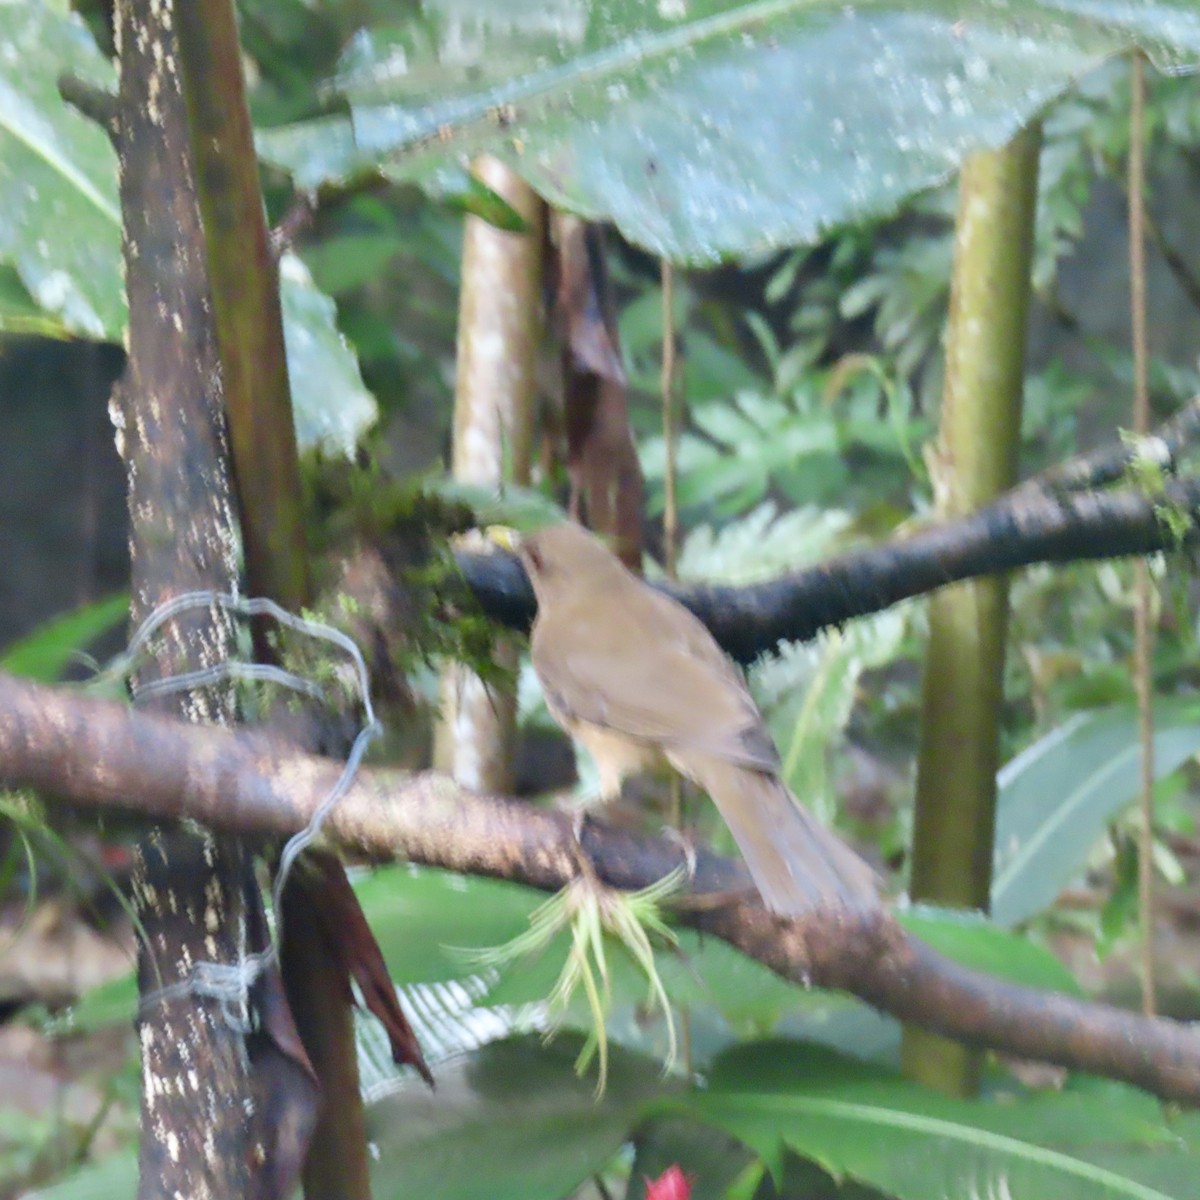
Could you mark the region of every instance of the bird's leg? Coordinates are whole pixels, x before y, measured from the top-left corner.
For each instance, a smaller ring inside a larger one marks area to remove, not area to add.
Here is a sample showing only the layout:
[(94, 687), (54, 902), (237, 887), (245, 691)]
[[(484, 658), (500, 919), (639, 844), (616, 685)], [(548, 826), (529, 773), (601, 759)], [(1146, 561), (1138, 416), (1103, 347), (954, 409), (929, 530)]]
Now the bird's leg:
[(572, 834), (572, 850), (581, 876), (589, 883), (598, 888), (602, 887), (594, 865), (583, 844), (583, 830), (589, 816), (589, 808), (580, 806), (573, 811), (571, 824)]
[(571, 828), (574, 854), (580, 867), (581, 872), (593, 878), (595, 877), (594, 868), (583, 844), (583, 831), (589, 816), (590, 806), (585, 805), (574, 808), (571, 814)]
[(695, 847), (690, 838), (683, 831), (669, 825), (663, 828), (663, 836), (668, 840), (676, 842), (683, 854), (689, 887), (694, 883), (697, 867), (697, 855)]
[[(758, 898), (757, 887), (751, 885), (743, 888), (697, 893), (689, 890), (688, 894), (676, 898), (672, 903), (677, 910), (708, 911), (742, 903), (746, 899)], [(694, 887), (697, 871), (697, 851), (692, 837), (688, 831), (670, 824), (663, 827), (662, 834), (666, 839), (676, 842), (683, 853), (689, 888)], [(672, 764), (673, 801), (680, 801), (685, 778)], [(681, 813), (682, 805), (678, 804), (676, 811)]]
[(581, 797), (576, 797), (567, 807), (573, 841), (581, 854), (583, 851), (582, 844), (584, 830), (594, 808), (607, 802), (610, 797), (602, 793), (596, 794), (589, 793)]
[[(698, 893), (691, 891), (674, 899), (671, 905), (678, 910), (699, 911), (708, 911), (742, 903), (746, 899), (758, 897), (758, 890), (753, 885), (744, 888)], [(677, 843), (683, 853), (689, 888), (694, 885), (697, 871), (697, 852), (694, 844), (687, 834), (671, 826), (665, 826), (662, 831), (663, 837)]]
[(571, 828), (573, 840), (578, 846), (582, 847), (583, 831), (589, 815), (589, 807), (582, 805), (571, 809)]
[(608, 757), (592, 753), (591, 757), (597, 768), (597, 792), (574, 806), (571, 811), (571, 828), (574, 845), (574, 852), (581, 874), (598, 887), (602, 886), (596, 873), (595, 868), (583, 844), (584, 829), (593, 809), (621, 799), (624, 772)]
[(571, 808), (571, 826), (574, 839), (581, 852), (584, 827), (593, 808), (603, 806), (621, 798), (624, 773), (611, 757), (595, 753), (594, 748), (590, 755), (596, 767), (597, 775), (597, 788), (595, 793), (586, 795)]

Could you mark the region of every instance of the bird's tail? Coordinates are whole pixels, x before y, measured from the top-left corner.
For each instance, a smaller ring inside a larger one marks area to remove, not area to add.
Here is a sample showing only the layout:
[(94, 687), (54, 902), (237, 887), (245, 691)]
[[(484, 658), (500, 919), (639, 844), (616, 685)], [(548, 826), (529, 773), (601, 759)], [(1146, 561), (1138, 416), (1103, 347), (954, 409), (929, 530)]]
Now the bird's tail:
[(880, 904), (877, 875), (854, 851), (807, 812), (778, 777), (713, 755), (691, 752), (672, 755), (673, 765), (707, 791), (736, 840), (753, 879), (768, 907), (783, 915), (800, 915), (822, 907), (875, 908)]

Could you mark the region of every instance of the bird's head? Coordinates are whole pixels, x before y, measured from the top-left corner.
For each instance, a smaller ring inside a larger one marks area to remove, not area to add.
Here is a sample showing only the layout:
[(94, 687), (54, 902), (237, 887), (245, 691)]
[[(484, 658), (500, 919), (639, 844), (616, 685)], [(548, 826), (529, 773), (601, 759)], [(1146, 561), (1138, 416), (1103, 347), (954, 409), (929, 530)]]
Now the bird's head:
[(580, 526), (570, 522), (562, 522), (523, 536), (506, 527), (490, 527), (486, 532), (490, 540), (517, 554), (523, 563), (540, 605), (551, 595), (567, 585), (584, 586), (585, 592), (592, 590), (587, 581), (599, 584), (607, 573), (624, 570), (619, 561), (598, 538)]

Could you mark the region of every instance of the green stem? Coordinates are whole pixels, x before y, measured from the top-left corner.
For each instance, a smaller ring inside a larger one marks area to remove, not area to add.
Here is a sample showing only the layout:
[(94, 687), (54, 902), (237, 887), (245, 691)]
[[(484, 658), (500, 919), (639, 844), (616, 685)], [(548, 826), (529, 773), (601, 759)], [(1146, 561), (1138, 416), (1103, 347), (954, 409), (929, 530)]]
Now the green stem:
[[(1020, 133), (1004, 148), (971, 156), (962, 171), (946, 350), (946, 376), (934, 483), (941, 515), (952, 517), (975, 511), (1012, 485), (1016, 478), (1040, 132), (1036, 125)], [(991, 577), (945, 589), (930, 600), (930, 636), (925, 666), (911, 885), (912, 898), (950, 906), (987, 909), (991, 882), (995, 795), (1008, 603), (1007, 579)], [(901, 1056), (909, 1076), (953, 1093), (968, 1094), (976, 1089), (981, 1065), (977, 1054), (958, 1044), (907, 1027)]]
[[(309, 601), (308, 565), (304, 537), (298, 455), (284, 343), (277, 263), (270, 245), (246, 96), (236, 18), (231, 0), (189, 0), (174, 9), (199, 206), (204, 228), (211, 295), (240, 515), (248, 589), (297, 612)], [(310, 909), (322, 901), (293, 880), (285, 891), (283, 911), (285, 954), (280, 964), (289, 1005), (322, 1090), (321, 1108), (302, 1171), (306, 1195), (324, 1200), (369, 1200), (370, 1188), (364, 1115), (358, 1080), (353, 1015), (344, 971), (326, 945)], [(270, 659), (271, 649), (256, 636), (258, 657)]]
[(236, 19), (231, 0), (189, 0), (174, 7), (199, 204), (205, 233), (213, 313), (221, 361), (224, 396), (239, 503), (249, 591), (296, 610), (309, 599), (297, 449), (283, 335), (277, 264), (270, 247), (243, 76)]

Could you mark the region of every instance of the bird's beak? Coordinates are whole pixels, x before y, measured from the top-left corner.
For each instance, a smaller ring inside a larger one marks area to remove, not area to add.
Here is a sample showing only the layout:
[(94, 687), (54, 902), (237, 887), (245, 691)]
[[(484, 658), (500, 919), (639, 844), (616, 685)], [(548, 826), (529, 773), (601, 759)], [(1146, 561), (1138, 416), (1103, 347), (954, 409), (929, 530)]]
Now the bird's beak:
[(485, 538), (503, 549), (515, 554), (519, 552), (521, 543), (521, 538), (518, 532), (511, 527), (500, 525), (489, 525), (483, 531)]

